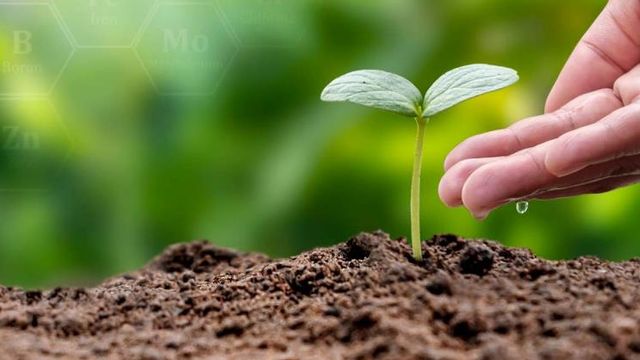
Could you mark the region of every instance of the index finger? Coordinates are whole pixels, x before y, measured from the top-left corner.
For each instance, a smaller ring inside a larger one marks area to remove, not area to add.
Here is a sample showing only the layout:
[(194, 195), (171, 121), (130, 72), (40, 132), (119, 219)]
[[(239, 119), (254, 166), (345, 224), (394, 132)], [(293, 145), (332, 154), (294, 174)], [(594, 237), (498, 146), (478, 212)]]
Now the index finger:
[(574, 129), (594, 123), (622, 106), (621, 102), (611, 89), (602, 89), (579, 97), (568, 104), (561, 109), (554, 112), (526, 119), (518, 122), (505, 129), (497, 130), (469, 138), (452, 150), (445, 160), (445, 170), (448, 170), (460, 161), (473, 158), (484, 158), (510, 155), (526, 148), (532, 147), (558, 137)]

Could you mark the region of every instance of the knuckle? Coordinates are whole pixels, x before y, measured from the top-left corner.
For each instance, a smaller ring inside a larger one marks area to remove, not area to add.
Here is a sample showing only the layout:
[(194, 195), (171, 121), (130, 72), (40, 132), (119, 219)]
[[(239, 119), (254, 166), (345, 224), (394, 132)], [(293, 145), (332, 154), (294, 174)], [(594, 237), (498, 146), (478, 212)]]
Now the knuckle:
[(525, 153), (527, 157), (529, 162), (537, 169), (538, 173), (545, 173), (547, 172), (546, 167), (544, 163), (544, 160), (535, 154), (533, 150), (532, 149), (528, 149)]
[(508, 147), (518, 149), (526, 148), (525, 143), (526, 145), (526, 143), (525, 139), (523, 139), (520, 133), (517, 129), (518, 128), (510, 127), (505, 129), (508, 134), (508, 136), (512, 144)]
[(613, 104), (616, 108), (623, 105), (622, 100), (618, 95), (613, 89), (605, 88), (607, 89), (601, 89), (594, 92), (594, 101), (600, 101), (606, 104)]
[(640, 84), (638, 71), (634, 69), (617, 79), (614, 84), (613, 89), (614, 94), (621, 100), (623, 105), (628, 105), (633, 103), (639, 99), (640, 95)]
[(548, 115), (553, 118), (555, 123), (562, 124), (566, 124), (567, 131), (573, 130), (579, 127), (576, 121), (575, 117), (576, 111), (580, 107), (570, 107), (566, 106)]
[(577, 142), (580, 138), (580, 134), (576, 132), (572, 132), (563, 135), (558, 139), (557, 146), (553, 148), (556, 154), (560, 155), (564, 155), (566, 151), (574, 147)]

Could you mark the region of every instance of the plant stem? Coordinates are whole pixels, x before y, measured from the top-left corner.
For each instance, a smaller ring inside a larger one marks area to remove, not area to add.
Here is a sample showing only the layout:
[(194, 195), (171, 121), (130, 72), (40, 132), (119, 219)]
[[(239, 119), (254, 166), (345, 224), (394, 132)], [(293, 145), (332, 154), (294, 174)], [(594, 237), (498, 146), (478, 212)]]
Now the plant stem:
[(416, 148), (413, 170), (411, 189), (411, 241), (413, 253), (413, 257), (418, 261), (422, 261), (422, 251), (420, 229), (420, 195), (421, 175), (424, 141), (425, 127), (428, 119), (417, 117), (416, 120), (417, 125)]

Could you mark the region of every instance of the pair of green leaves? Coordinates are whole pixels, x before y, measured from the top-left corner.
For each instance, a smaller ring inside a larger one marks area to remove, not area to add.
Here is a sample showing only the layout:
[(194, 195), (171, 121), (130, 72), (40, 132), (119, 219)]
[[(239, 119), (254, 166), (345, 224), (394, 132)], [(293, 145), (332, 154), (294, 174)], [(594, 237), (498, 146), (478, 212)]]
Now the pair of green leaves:
[(474, 97), (506, 87), (518, 81), (517, 71), (507, 68), (493, 65), (473, 64), (454, 69), (441, 76), (429, 89), (424, 97), (416, 86), (408, 80), (398, 75), (380, 70), (360, 70), (348, 73), (332, 81), (322, 92), (321, 100), (331, 102), (350, 102), (370, 107), (382, 109), (410, 117), (427, 118)]

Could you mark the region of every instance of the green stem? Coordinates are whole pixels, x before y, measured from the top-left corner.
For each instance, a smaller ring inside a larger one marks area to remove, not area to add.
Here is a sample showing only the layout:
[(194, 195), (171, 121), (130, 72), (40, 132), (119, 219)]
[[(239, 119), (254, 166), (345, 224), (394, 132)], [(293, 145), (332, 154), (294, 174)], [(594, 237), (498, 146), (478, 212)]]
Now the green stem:
[(413, 170), (411, 189), (411, 241), (414, 258), (420, 262), (422, 259), (422, 253), (420, 229), (420, 189), (422, 164), (424, 141), (425, 127), (428, 120), (421, 117), (416, 118), (417, 125), (416, 148)]

